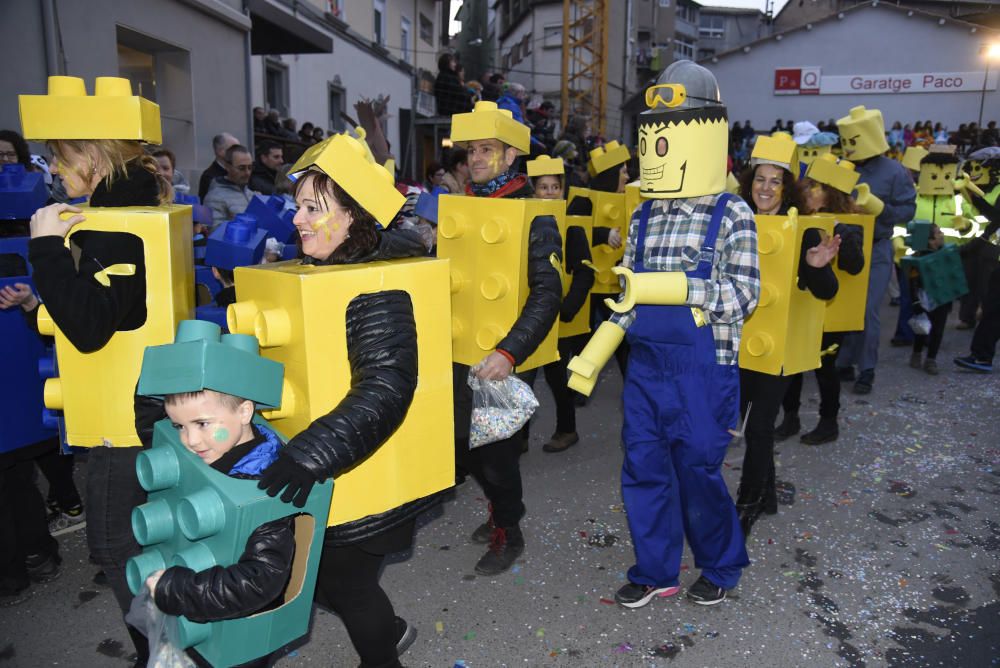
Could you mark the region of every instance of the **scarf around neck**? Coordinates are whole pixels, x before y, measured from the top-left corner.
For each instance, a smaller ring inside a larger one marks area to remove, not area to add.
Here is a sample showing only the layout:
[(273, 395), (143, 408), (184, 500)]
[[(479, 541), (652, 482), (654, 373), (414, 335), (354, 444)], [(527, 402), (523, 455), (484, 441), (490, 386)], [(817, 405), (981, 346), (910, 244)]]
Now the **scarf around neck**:
[(517, 177), (516, 170), (509, 169), (483, 184), (477, 184), (470, 181), (468, 185), (472, 194), (478, 197), (491, 196), (498, 190)]

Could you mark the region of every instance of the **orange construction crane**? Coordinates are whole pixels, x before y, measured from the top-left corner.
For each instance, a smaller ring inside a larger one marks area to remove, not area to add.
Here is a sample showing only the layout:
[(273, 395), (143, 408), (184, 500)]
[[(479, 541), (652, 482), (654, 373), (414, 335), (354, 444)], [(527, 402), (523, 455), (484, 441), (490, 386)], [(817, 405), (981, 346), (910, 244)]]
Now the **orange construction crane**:
[(590, 121), (592, 130), (603, 136), (606, 128), (606, 104), (608, 45), (609, 0), (563, 0), (563, 34), (561, 84), (562, 106), (561, 122), (564, 129), (570, 115), (586, 117)]

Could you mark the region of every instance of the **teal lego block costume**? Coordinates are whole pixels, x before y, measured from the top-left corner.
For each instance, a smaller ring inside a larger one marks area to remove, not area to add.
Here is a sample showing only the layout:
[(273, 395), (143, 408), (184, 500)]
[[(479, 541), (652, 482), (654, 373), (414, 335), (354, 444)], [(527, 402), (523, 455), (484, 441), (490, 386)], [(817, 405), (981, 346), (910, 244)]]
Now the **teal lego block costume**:
[[(148, 502), (132, 510), (133, 531), (145, 551), (128, 561), (127, 576), (130, 589), (136, 594), (152, 572), (177, 565), (201, 571), (217, 565), (228, 566), (238, 561), (252, 532), (265, 523), (295, 515), (296, 553), (290, 580), (278, 607), (242, 618), (201, 624), (179, 617), (180, 642), (183, 649), (193, 648), (214, 666), (236, 665), (265, 655), (307, 633), (333, 483), (316, 484), (302, 510), (268, 496), (253, 480), (234, 479), (209, 467), (196, 455), (185, 448), (169, 419), (155, 424), (152, 448), (139, 455), (136, 466), (139, 483), (150, 493)], [(256, 337), (241, 335), (221, 335), (218, 325), (201, 321), (185, 321), (180, 324), (175, 343), (146, 349), (138, 390), (141, 395), (156, 396), (209, 389), (243, 398), (268, 407), (280, 406), (283, 366), (258, 355)], [(253, 422), (275, 431), (258, 415)]]
[(968, 293), (968, 288), (958, 246), (951, 244), (947, 244), (939, 250), (922, 255), (905, 256), (901, 261), (902, 267), (906, 270), (914, 268), (919, 272), (921, 285), (935, 305), (944, 305)]
[(933, 223), (926, 220), (915, 220), (908, 223), (906, 227), (907, 234), (904, 238), (905, 245), (910, 248), (915, 252), (919, 252), (927, 250)]

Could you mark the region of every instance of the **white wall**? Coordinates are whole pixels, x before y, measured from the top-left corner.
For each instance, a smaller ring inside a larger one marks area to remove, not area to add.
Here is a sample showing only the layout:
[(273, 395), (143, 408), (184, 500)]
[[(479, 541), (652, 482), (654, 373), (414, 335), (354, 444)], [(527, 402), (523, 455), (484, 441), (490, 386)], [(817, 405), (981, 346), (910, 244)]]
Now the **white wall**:
[[(845, 116), (851, 107), (862, 104), (882, 111), (888, 129), (896, 119), (905, 124), (925, 120), (940, 121), (953, 131), (962, 123), (978, 120), (980, 92), (819, 95), (773, 95), (775, 68), (821, 66), (823, 75), (900, 74), (927, 72), (983, 72), (984, 64), (978, 48), (989, 39), (998, 39), (998, 34), (980, 26), (974, 34), (968, 25), (949, 21), (940, 26), (937, 19), (916, 13), (908, 18), (906, 12), (884, 7), (865, 7), (845, 12), (842, 20), (834, 19), (815, 24), (811, 32), (803, 29), (785, 35), (781, 42), (771, 38), (752, 47), (749, 53), (738, 52), (719, 58), (717, 63), (703, 62), (717, 77), (723, 99), (729, 110), (730, 123), (750, 119), (758, 131), (769, 131), (776, 118), (814, 121)], [(987, 90), (983, 121), (1000, 120), (1000, 92)]]

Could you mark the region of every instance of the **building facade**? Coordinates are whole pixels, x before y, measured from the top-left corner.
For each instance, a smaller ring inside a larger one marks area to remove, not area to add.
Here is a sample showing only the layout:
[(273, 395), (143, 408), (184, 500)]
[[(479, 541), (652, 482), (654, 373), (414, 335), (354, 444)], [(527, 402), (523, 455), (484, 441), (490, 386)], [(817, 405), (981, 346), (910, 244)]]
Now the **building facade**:
[(771, 34), (772, 26), (770, 19), (761, 10), (744, 8), (703, 6), (699, 13), (699, 37), (697, 53), (697, 59), (702, 60), (741, 47)]

